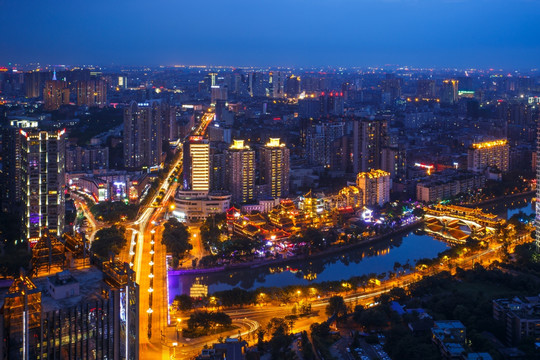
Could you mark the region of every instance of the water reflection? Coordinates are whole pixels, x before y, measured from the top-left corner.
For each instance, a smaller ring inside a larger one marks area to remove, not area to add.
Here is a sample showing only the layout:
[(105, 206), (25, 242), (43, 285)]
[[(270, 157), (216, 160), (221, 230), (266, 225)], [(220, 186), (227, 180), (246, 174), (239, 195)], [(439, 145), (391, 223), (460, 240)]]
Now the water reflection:
[(499, 202), (487, 205), (481, 208), (486, 211), (497, 215), (503, 218), (508, 219), (521, 211), (528, 215), (534, 214), (535, 211), (534, 204), (532, 201), (533, 197), (531, 194), (526, 196), (513, 198), (514, 199)]
[(202, 275), (193, 275), (171, 276), (169, 280), (171, 299), (177, 294), (189, 293), (189, 289), (193, 283), (201, 283), (209, 286), (209, 292), (230, 289), (236, 287), (247, 289), (253, 289), (264, 286), (282, 286), (314, 283), (325, 281), (348, 279), (353, 276), (360, 276), (365, 274), (386, 272), (393, 270), (394, 262), (414, 264), (416, 260), (427, 257), (432, 258), (449, 247), (445, 244), (427, 235), (420, 235), (413, 232), (400, 236), (396, 236), (390, 239), (365, 246), (361, 246), (353, 249), (310, 259), (293, 261), (279, 265)]
[[(188, 294), (191, 286), (195, 283), (200, 283), (208, 286), (209, 293), (239, 287), (245, 289), (255, 289), (263, 286), (270, 287), (274, 286), (305, 285), (318, 282), (349, 279), (353, 276), (357, 276), (392, 271), (395, 262), (414, 265), (415, 261), (422, 258), (431, 258), (448, 248), (447, 244), (422, 233), (411, 232), (402, 236), (397, 236), (385, 241), (380, 241), (372, 245), (362, 246), (346, 251), (305, 260), (298, 260), (278, 265), (200, 275), (192, 275), (170, 276), (169, 281), (170, 291), (169, 295), (172, 300), (176, 294)], [(520, 211), (530, 214), (534, 213), (534, 207), (531, 203), (532, 195), (492, 204), (481, 208), (487, 211), (508, 218)]]

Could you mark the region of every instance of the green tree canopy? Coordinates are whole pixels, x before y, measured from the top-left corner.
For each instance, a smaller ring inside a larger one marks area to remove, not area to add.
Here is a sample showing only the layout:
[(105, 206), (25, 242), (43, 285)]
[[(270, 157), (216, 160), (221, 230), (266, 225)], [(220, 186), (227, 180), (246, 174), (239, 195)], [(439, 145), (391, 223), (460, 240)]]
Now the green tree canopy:
[(125, 227), (119, 226), (113, 225), (113, 226), (99, 230), (96, 234), (91, 246), (91, 251), (99, 257), (104, 258), (108, 258), (110, 251), (116, 255), (121, 251), (121, 249), (128, 243), (124, 235), (125, 231)]

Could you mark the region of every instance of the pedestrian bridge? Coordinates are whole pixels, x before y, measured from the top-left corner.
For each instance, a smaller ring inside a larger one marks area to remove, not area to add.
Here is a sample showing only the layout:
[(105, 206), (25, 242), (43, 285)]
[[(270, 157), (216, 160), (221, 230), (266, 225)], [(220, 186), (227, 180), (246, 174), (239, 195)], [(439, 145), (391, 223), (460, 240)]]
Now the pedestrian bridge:
[(470, 236), (484, 241), (489, 240), (494, 236), (497, 230), (505, 222), (495, 215), (483, 212), (481, 209), (475, 209), (452, 205), (448, 206), (442, 205), (436, 205), (426, 209), (425, 220), (425, 231), (434, 235), (439, 236), (450, 242), (464, 243)]

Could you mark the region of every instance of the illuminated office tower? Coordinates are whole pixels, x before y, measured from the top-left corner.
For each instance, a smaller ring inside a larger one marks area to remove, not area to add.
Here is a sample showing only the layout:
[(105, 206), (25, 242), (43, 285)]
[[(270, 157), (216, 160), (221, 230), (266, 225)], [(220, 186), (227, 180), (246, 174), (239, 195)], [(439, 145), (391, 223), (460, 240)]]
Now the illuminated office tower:
[(22, 182), (23, 224), (23, 233), (25, 238), (34, 244), (41, 237), (46, 230), (53, 235), (60, 235), (64, 229), (65, 205), (64, 193), (65, 177), (65, 130), (58, 131), (20, 130), (19, 131), (22, 136), (20, 141), (22, 160), (22, 167), (21, 178)]
[(509, 146), (506, 139), (501, 139), (503, 140), (488, 141), (480, 143), (475, 143), (468, 149), (468, 169), (477, 172), (482, 172), (488, 167), (494, 167), (503, 172), (507, 172), (509, 169)]
[(380, 169), (382, 162), (381, 156), (383, 147), (388, 144), (388, 132), (387, 121), (382, 119), (377, 119), (371, 120), (363, 119), (361, 120), (355, 120), (353, 124), (353, 169), (354, 173), (365, 172), (375, 169)]
[(270, 138), (268, 143), (261, 148), (260, 161), (260, 170), (262, 183), (267, 186), (266, 194), (265, 195), (272, 198), (283, 198), (288, 196), (289, 192), (289, 187), (290, 155), (289, 150), (284, 143), (280, 143), (280, 138)]
[(234, 140), (233, 143), (227, 151), (227, 169), (226, 180), (228, 184), (228, 188), (231, 193), (231, 198), (234, 203), (239, 204), (248, 202), (254, 199), (255, 171), (255, 152), (248, 146), (244, 144), (244, 140)]
[(161, 104), (157, 101), (153, 101), (142, 103), (137, 103), (133, 101), (124, 111), (124, 163), (126, 168), (150, 168), (159, 166), (161, 162), (162, 148), (162, 117)]
[(444, 80), (442, 84), (441, 91), (440, 102), (446, 104), (453, 104), (457, 102), (458, 98), (458, 88), (459, 82), (456, 80), (451, 79), (453, 80)]
[(357, 176), (357, 186), (362, 192), (363, 206), (370, 206), (377, 205), (381, 206), (390, 201), (391, 174), (382, 170), (370, 170), (372, 171), (359, 173)]
[(107, 85), (105, 81), (101, 80), (90, 80), (88, 81), (81, 81), (77, 82), (77, 105), (81, 106), (85, 105), (89, 107), (102, 107), (106, 106), (107, 102)]
[(183, 185), (185, 190), (208, 192), (210, 185), (210, 146), (209, 141), (201, 136), (191, 136), (188, 141), (184, 145), (184, 158), (183, 162), (184, 172), (184, 183)]
[(59, 109), (61, 105), (65, 105), (69, 104), (70, 92), (66, 82), (62, 81), (56, 80), (56, 75), (55, 73), (53, 80), (46, 81), (44, 90), (43, 94), (45, 106), (45, 110), (50, 111)]

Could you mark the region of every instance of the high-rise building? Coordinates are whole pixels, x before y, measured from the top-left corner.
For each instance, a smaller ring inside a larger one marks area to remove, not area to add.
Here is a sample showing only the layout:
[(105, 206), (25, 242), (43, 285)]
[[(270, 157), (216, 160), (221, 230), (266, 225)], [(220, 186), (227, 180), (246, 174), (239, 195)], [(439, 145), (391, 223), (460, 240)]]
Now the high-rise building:
[(227, 168), (226, 154), (222, 151), (211, 146), (210, 149), (210, 191), (215, 192), (219, 192), (227, 190), (226, 178)]
[(320, 121), (322, 122), (314, 123), (310, 122), (307, 130), (306, 139), (306, 157), (309, 163), (313, 165), (317, 165), (326, 167), (330, 167), (334, 150), (334, 140), (335, 140), (344, 136), (345, 126), (344, 121)]
[(363, 206), (371, 206), (376, 205), (381, 206), (390, 201), (391, 176), (390, 173), (380, 170), (372, 170), (368, 172), (362, 172), (357, 175), (357, 187), (362, 191)]
[(490, 141), (472, 144), (468, 151), (468, 169), (477, 172), (482, 172), (488, 167), (494, 167), (503, 172), (507, 172), (509, 169), (509, 146), (506, 139)]
[(274, 198), (283, 198), (288, 196), (289, 192), (289, 187), (290, 155), (289, 150), (284, 143), (280, 143), (280, 138), (270, 138), (268, 143), (261, 148), (260, 157), (260, 171), (262, 183), (267, 185), (266, 196)]
[(25, 96), (28, 98), (36, 98), (41, 97), (44, 86), (45, 81), (51, 77), (49, 72), (36, 71), (32, 71), (24, 74), (24, 78)]
[(319, 103), (320, 107), (319, 114), (322, 116), (332, 115), (336, 115), (341, 116), (344, 112), (344, 100), (342, 92), (336, 92), (332, 91), (327, 93), (323, 91), (319, 99)]
[(85, 105), (89, 107), (103, 107), (107, 105), (107, 83), (103, 80), (90, 80), (88, 81), (81, 81), (77, 82), (77, 105), (81, 106)]
[(228, 184), (228, 188), (231, 193), (231, 198), (234, 203), (239, 204), (248, 202), (254, 200), (255, 174), (255, 152), (248, 146), (244, 144), (244, 140), (234, 140), (232, 144), (227, 151), (227, 168), (226, 180)]
[(215, 105), (218, 100), (227, 101), (228, 95), (228, 87), (224, 85), (215, 85), (211, 86), (211, 103)]
[(446, 104), (453, 104), (457, 102), (458, 98), (458, 90), (459, 82), (456, 80), (451, 79), (453, 80), (444, 80), (442, 84), (441, 91), (440, 102)]
[(401, 78), (396, 78), (394, 74), (387, 74), (385, 79), (381, 83), (382, 90), (383, 102), (392, 101), (400, 97), (401, 95)]
[(210, 162), (209, 158), (210, 152), (210, 146), (209, 141), (201, 136), (191, 136), (188, 141), (184, 145), (184, 156), (183, 165), (184, 181), (183, 185), (185, 190), (200, 191), (208, 192), (210, 188)]
[(291, 76), (287, 78), (286, 89), (286, 96), (289, 98), (296, 98), (300, 93), (300, 78), (299, 76), (291, 75)]
[(0, 157), (2, 160), (2, 171), (0, 171), (0, 201), (3, 211), (14, 213), (21, 210), (23, 178), (23, 154), (22, 139), (24, 137), (20, 131), (22, 129), (26, 131), (30, 130), (37, 129), (38, 125), (38, 121), (18, 120), (11, 120), (9, 126), (2, 128), (0, 150)]
[(388, 136), (387, 121), (383, 119), (356, 119), (353, 124), (353, 169), (354, 173), (365, 172), (375, 169), (381, 169), (381, 156), (383, 147), (388, 144)]
[(436, 97), (436, 91), (435, 80), (427, 79), (421, 79), (417, 81), (417, 87), (416, 96), (420, 98), (423, 98), (432, 99)]
[(66, 149), (66, 171), (68, 172), (85, 171), (99, 169), (109, 169), (109, 148), (99, 146), (81, 147), (77, 146), (75, 147), (70, 147)]
[(162, 111), (160, 102), (156, 101), (141, 103), (132, 102), (128, 107), (124, 109), (124, 163), (126, 168), (147, 168), (159, 166), (161, 164), (162, 146)]
[(65, 206), (64, 192), (65, 178), (65, 130), (57, 131), (45, 131), (20, 129), (19, 132), (22, 136), (20, 142), (22, 160), (21, 191), (23, 207), (23, 234), (31, 243), (36, 242), (45, 231), (55, 235), (60, 235), (64, 230)]
[(45, 106), (44, 105), (45, 110), (50, 111), (59, 109), (61, 105), (65, 105), (69, 104), (70, 96), (70, 91), (65, 81), (60, 81), (53, 78), (53, 80), (46, 81), (45, 86), (43, 93), (44, 100)]
[(285, 80), (286, 78), (284, 73), (280, 71), (274, 71), (269, 73), (268, 96), (274, 98), (283, 98), (285, 95)]
[(0, 312), (0, 333), (2, 337), (2, 346), (0, 346), (0, 359), (19, 359), (23, 360), (38, 359), (94, 359), (137, 360), (139, 344), (139, 289), (135, 281), (135, 275), (128, 265), (104, 263), (103, 272), (93, 267), (72, 272), (65, 270), (54, 275), (31, 279), (22, 275), (13, 282), (6, 296)]

